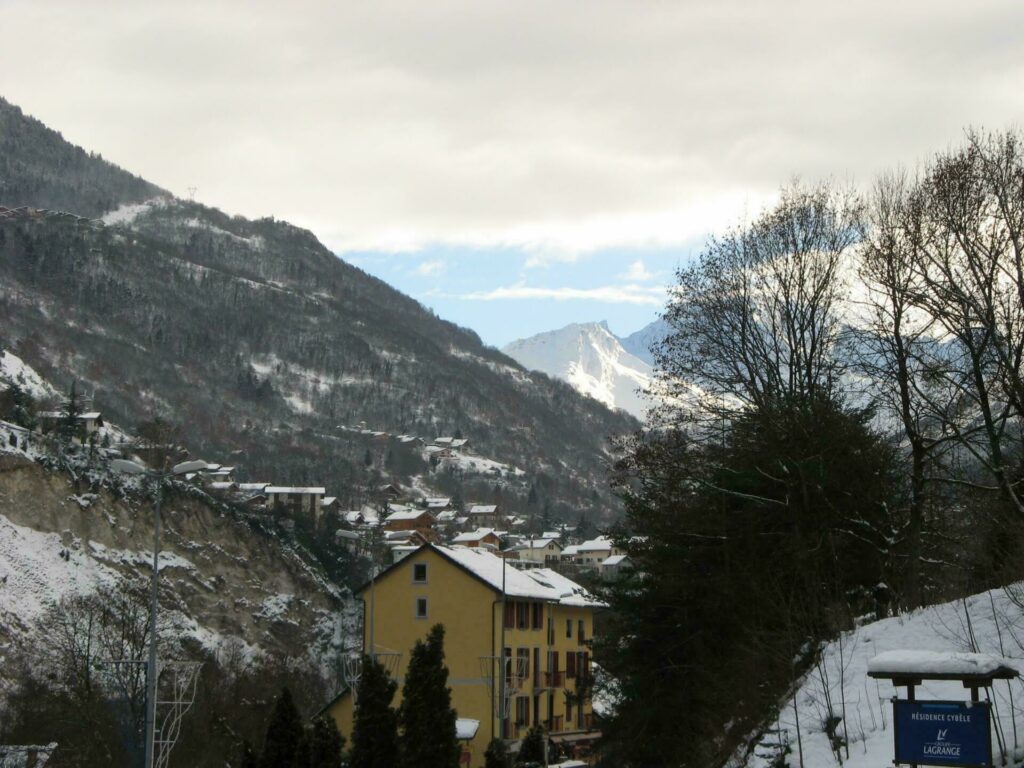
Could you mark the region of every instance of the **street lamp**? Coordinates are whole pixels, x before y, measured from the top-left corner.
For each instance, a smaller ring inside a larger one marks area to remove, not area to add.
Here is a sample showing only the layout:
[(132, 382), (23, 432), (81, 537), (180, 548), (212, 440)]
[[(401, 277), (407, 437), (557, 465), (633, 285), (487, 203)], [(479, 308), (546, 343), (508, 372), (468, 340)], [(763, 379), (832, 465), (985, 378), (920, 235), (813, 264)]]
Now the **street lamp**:
[(110, 465), (113, 471), (126, 474), (143, 475), (157, 481), (157, 491), (156, 495), (153, 558), (153, 569), (151, 579), (150, 614), (149, 631), (150, 637), (147, 667), (146, 723), (145, 736), (145, 768), (154, 768), (156, 758), (154, 749), (155, 743), (157, 674), (157, 621), (159, 578), (158, 558), (160, 549), (162, 482), (169, 478), (205, 469), (207, 465), (204, 461), (199, 460), (180, 463), (163, 472), (152, 470), (132, 461), (121, 459), (114, 459)]

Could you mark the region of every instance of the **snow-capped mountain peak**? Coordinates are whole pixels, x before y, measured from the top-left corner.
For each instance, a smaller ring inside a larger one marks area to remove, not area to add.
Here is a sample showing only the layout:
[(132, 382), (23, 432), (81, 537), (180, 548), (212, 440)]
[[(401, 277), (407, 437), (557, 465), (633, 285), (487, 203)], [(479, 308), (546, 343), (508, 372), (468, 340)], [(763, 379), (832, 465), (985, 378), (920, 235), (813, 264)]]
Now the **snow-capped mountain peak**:
[(610, 408), (620, 408), (642, 419), (651, 403), (641, 392), (649, 386), (651, 379), (651, 368), (649, 364), (626, 351), (621, 342), (609, 329), (606, 322), (573, 323), (563, 328), (515, 341), (503, 348), (504, 352), (524, 366), (566, 381), (579, 391), (604, 403)]

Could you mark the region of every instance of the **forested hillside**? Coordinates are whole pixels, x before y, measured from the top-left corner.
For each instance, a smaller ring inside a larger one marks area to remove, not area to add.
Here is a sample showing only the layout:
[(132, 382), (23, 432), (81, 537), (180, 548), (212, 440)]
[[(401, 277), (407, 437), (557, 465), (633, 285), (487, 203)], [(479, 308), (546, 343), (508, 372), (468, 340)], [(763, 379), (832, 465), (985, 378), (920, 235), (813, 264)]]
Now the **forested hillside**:
[[(352, 505), (366, 499), (366, 488), (392, 479), (471, 499), (503, 501), (522, 511), (609, 519), (619, 506), (604, 482), (607, 437), (632, 431), (637, 423), (542, 375), (527, 372), (470, 332), (438, 318), (418, 303), (334, 256), (309, 232), (270, 218), (251, 221), (177, 198), (77, 148), (5, 102), (0, 102), (0, 206), (60, 209), (105, 223), (34, 211), (0, 218), (0, 341), (59, 386), (76, 380), (114, 420), (131, 425), (158, 415), (171, 421), (191, 451), (239, 464), (244, 478), (325, 485)], [(370, 429), (425, 438), (460, 432), (478, 454), (506, 465), (432, 469), (415, 449), (337, 428), (362, 422)]]

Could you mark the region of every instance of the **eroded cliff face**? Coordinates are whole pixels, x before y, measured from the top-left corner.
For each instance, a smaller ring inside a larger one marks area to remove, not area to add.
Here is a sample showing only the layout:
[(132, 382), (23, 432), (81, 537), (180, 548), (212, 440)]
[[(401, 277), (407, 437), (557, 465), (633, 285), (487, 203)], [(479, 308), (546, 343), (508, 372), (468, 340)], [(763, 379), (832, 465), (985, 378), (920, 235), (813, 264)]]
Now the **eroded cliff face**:
[[(161, 608), (174, 634), (193, 650), (196, 643), (213, 652), (226, 643), (241, 641), (251, 651), (308, 660), (328, 674), (334, 667), (355, 617), (347, 594), (328, 581), (295, 544), (183, 486), (164, 489), (161, 559)], [(92, 488), (63, 471), (51, 470), (21, 455), (0, 455), (0, 660), (9, 644), (41, 632), (40, 619), (54, 602), (67, 594), (86, 593), (127, 580), (149, 583), (153, 537), (153, 508), (144, 495), (120, 497), (105, 487)]]

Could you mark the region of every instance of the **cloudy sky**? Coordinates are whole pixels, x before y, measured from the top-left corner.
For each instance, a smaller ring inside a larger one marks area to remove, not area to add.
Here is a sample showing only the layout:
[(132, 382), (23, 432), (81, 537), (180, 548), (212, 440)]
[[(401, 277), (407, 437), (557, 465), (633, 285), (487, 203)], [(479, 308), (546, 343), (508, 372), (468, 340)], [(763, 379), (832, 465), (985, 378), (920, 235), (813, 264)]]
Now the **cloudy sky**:
[(495, 344), (578, 320), (608, 319), (614, 331), (629, 334), (656, 316), (675, 267), (693, 257), (706, 235), (760, 209), (788, 179), (834, 177), (864, 183), (886, 166), (908, 165), (959, 140), (964, 126), (1006, 127), (1024, 119), (1024, 2), (918, 0), (841, 2), (581, 0), (370, 0), (195, 2), (0, 0), (0, 94), (70, 138), (181, 195), (196, 186), (198, 200), (244, 216), (274, 215), (310, 228), (344, 258), (381, 277)]

